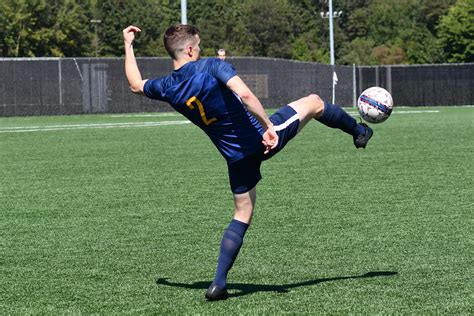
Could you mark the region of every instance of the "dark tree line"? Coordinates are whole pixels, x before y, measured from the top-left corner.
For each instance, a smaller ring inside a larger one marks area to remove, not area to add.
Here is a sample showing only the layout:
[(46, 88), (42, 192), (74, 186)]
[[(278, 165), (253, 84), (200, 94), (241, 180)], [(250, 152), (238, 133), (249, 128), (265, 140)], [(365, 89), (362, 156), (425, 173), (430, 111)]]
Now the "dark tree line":
[[(180, 22), (180, 0), (2, 0), (0, 4), (0, 49), (2, 57), (46, 57), (123, 56), (121, 30), (130, 23), (139, 26), (143, 31), (138, 37), (135, 45), (137, 56), (167, 56), (162, 44), (162, 36), (167, 27)], [(338, 15), (334, 20), (336, 63), (341, 64), (412, 64), (458, 62), (474, 62), (474, 0), (333, 0), (333, 6)], [(224, 48), (235, 56), (260, 56), (293, 59), (329, 63), (329, 34), (328, 19), (320, 15), (328, 10), (327, 0), (188, 0), (188, 22), (201, 28), (203, 55), (214, 56), (218, 48)]]

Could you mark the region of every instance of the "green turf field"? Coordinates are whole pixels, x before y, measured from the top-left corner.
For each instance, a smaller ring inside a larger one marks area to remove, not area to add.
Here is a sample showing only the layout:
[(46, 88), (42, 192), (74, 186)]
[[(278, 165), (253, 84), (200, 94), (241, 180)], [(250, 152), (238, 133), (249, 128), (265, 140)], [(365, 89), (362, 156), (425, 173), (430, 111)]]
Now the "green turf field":
[(176, 115), (107, 115), (52, 117), (0, 118), (0, 314), (124, 313), (223, 314), (325, 313), (334, 314), (361, 313), (474, 314), (474, 244), (474, 107), (398, 108), (387, 122), (373, 126), (375, 133), (366, 150), (355, 150), (350, 136), (312, 122), (279, 154), (263, 165), (263, 179), (258, 187), (257, 210), (240, 254), (229, 276), (231, 299), (212, 303), (204, 301), (204, 293), (213, 278), (221, 235), (231, 219), (233, 203), (228, 186), (225, 162), (200, 130)]

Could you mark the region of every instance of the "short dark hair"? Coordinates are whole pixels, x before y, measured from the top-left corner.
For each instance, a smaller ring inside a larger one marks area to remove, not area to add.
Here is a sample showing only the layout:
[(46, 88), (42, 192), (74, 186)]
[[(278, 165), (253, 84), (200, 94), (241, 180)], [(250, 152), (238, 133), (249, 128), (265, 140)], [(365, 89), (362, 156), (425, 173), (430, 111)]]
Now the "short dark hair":
[(190, 25), (185, 25), (181, 24), (175, 26), (169, 27), (166, 31), (164, 35), (164, 45), (166, 50), (172, 59), (176, 59), (176, 54), (179, 50), (183, 49), (187, 42), (195, 40), (195, 35), (200, 35), (200, 31), (197, 27)]

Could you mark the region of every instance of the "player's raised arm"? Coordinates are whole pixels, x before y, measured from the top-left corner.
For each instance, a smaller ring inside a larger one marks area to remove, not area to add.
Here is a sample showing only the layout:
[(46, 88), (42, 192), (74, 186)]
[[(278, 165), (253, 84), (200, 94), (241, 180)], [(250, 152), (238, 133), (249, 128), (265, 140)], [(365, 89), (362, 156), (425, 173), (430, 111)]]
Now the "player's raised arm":
[(267, 153), (272, 149), (276, 147), (278, 143), (278, 136), (273, 127), (272, 123), (269, 119), (260, 101), (242, 80), (237, 74), (227, 81), (227, 86), (241, 98), (243, 102), (247, 107), (249, 111), (261, 124), (265, 131), (263, 135), (263, 139), (262, 143), (265, 145), (266, 149), (265, 153)]
[(138, 27), (134, 26), (129, 26), (123, 30), (123, 34), (125, 49), (125, 68), (126, 76), (128, 80), (130, 88), (133, 93), (139, 94), (143, 94), (143, 88), (146, 80), (142, 80), (142, 77), (137, 64), (133, 49), (133, 42), (135, 37), (135, 33), (141, 31)]

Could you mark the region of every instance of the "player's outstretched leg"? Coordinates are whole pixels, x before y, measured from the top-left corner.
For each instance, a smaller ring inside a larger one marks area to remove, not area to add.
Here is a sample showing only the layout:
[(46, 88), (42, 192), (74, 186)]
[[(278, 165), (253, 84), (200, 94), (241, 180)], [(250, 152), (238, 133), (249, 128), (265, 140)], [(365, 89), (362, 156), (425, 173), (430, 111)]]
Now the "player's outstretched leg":
[(356, 148), (364, 148), (373, 134), (372, 129), (363, 123), (357, 123), (357, 121), (338, 106), (325, 102), (316, 94), (311, 94), (289, 104), (298, 114), (300, 118), (300, 124), (299, 131), (303, 128), (307, 122), (313, 118), (331, 128), (337, 128), (353, 136), (354, 144)]
[(357, 121), (343, 110), (342, 108), (336, 105), (332, 104), (328, 102), (324, 102), (324, 109), (321, 115), (315, 118), (318, 121), (332, 128), (337, 128), (353, 136), (353, 141), (356, 148), (365, 148), (369, 140), (373, 134), (373, 130), (364, 123), (357, 123)]
[(373, 130), (364, 123), (359, 123), (358, 125), (362, 126), (364, 129), (364, 133), (360, 134), (356, 136), (353, 136), (354, 146), (355, 144), (356, 148), (365, 148), (368, 142), (372, 136), (373, 134)]

